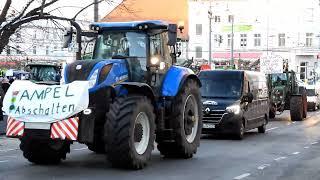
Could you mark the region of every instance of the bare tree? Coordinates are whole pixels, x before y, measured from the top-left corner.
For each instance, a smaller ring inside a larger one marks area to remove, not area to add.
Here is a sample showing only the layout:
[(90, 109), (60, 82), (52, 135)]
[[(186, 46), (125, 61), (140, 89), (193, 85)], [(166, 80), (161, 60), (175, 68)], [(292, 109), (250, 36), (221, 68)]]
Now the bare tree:
[(12, 0), (6, 0), (2, 10), (0, 8), (0, 54), (10, 41), (10, 37), (20, 28), (24, 25), (34, 21), (41, 20), (56, 20), (71, 21), (76, 19), (79, 14), (88, 8), (96, 3), (100, 3), (104, 1), (110, 4), (115, 2), (112, 0), (100, 0), (96, 2), (93, 2), (84, 7), (80, 8), (78, 12), (74, 16), (70, 18), (54, 15), (52, 13), (53, 11), (58, 10), (64, 8), (64, 6), (51, 9), (56, 6), (57, 2), (62, 0), (28, 0), (24, 7), (23, 7), (21, 11), (17, 12), (12, 6)]

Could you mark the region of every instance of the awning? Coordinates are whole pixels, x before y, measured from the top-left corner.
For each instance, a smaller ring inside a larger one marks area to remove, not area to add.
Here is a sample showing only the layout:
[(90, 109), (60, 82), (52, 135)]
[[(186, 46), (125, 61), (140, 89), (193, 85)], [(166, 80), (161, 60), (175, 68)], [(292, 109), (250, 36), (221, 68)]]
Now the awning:
[[(235, 52), (234, 54), (234, 58), (241, 59), (257, 59), (261, 57), (262, 55), (262, 53), (256, 52), (252, 53), (254, 52), (240, 52), (242, 53)], [(229, 52), (216, 52), (218, 53), (213, 53), (213, 58), (217, 58), (230, 59), (231, 57), (231, 53)]]

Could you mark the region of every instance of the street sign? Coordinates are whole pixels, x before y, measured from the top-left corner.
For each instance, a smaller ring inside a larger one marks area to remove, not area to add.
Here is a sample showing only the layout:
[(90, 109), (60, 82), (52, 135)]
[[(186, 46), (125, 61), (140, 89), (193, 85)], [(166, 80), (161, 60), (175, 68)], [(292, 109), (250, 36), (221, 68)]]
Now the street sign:
[(266, 74), (272, 74), (283, 73), (283, 58), (280, 56), (272, 55), (268, 55), (270, 56), (262, 56), (260, 59), (260, 71)]

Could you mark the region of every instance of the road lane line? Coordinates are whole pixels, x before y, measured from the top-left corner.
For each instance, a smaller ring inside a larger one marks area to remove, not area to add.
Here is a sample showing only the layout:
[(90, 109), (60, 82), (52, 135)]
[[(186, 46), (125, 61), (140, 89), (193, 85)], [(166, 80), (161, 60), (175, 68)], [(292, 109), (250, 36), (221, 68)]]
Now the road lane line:
[(0, 160), (0, 163), (10, 162), (8, 160)]
[(73, 149), (73, 151), (78, 151), (85, 150), (89, 149), (87, 147), (83, 148)]
[(272, 127), (274, 128), (270, 128), (265, 131), (269, 131), (274, 130), (280, 128), (278, 127)]
[(262, 170), (265, 169), (265, 168), (270, 166), (270, 164), (264, 164), (260, 166), (256, 169)]
[(300, 152), (294, 152), (291, 154), (296, 155), (300, 154)]
[(235, 180), (239, 180), (247, 177), (251, 175), (250, 173), (246, 173), (244, 174), (243, 174), (239, 176), (232, 178)]
[(309, 147), (310, 146), (305, 146), (304, 149), (308, 149)]
[(319, 144), (317, 143), (319, 142), (315, 142), (311, 143), (311, 145)]
[(273, 159), (276, 161), (278, 161), (288, 158), (284, 156), (280, 157)]
[(0, 152), (7, 152), (17, 150), (19, 149), (3, 149), (5, 150), (0, 150)]

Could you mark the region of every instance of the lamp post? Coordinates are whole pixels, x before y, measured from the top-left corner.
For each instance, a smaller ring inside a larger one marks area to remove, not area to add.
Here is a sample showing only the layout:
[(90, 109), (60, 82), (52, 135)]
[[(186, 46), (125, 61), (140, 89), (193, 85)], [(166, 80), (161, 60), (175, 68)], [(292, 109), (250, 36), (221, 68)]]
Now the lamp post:
[(234, 66), (234, 17), (232, 14), (231, 19), (231, 53), (230, 51), (231, 55), (231, 62), (230, 62), (232, 69)]
[(213, 16), (211, 8), (211, 4), (210, 7), (208, 11), (209, 25), (209, 64), (211, 68), (212, 58), (212, 22)]

